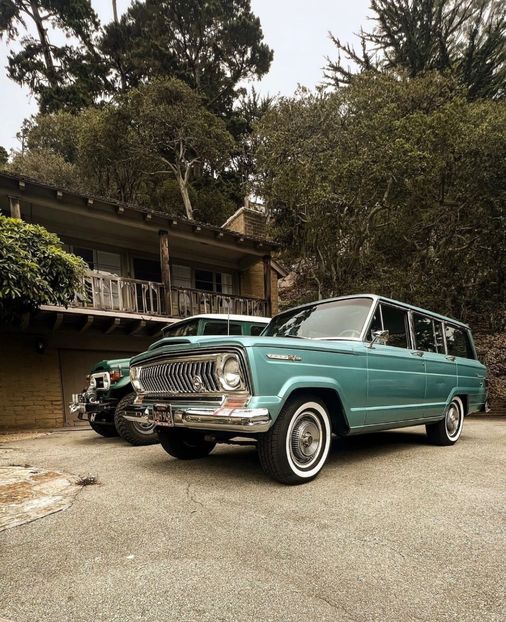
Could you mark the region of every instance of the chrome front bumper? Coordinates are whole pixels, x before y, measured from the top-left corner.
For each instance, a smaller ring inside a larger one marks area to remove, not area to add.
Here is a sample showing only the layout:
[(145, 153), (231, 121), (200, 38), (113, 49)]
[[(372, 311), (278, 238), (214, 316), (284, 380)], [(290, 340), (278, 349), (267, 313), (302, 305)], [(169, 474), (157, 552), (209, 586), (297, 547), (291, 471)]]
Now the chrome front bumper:
[(100, 413), (104, 415), (114, 414), (114, 405), (106, 404), (102, 402), (92, 400), (86, 392), (79, 394), (72, 394), (72, 401), (69, 405), (69, 410), (71, 415), (77, 415), (78, 420), (87, 421), (94, 421), (97, 414)]
[[(195, 404), (171, 403), (170, 406), (172, 411), (174, 427), (181, 427), (195, 429), (242, 433), (259, 433), (268, 431), (272, 423), (268, 408), (247, 408), (230, 405), (225, 401), (222, 405), (208, 405), (196, 406)], [(124, 418), (133, 422), (154, 424), (153, 408), (155, 403), (130, 404), (123, 414)]]

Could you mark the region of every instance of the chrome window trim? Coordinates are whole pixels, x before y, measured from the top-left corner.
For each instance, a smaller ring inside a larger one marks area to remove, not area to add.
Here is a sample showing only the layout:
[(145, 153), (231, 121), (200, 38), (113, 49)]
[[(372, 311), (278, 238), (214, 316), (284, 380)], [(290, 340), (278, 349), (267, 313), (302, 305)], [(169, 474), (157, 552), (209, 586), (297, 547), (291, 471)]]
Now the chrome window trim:
[(383, 304), (392, 308), (398, 309), (406, 314), (408, 322), (406, 327), (406, 335), (408, 344), (406, 348), (402, 347), (392, 346), (400, 350), (411, 350), (414, 342), (412, 333), (412, 329), (410, 317), (412, 312), (410, 308), (396, 304), (378, 297), (374, 306), (373, 304), (373, 311), (370, 315), (366, 324), (366, 330), (361, 340), (368, 344), (372, 342), (367, 339), (367, 335), (369, 332), (376, 309), (379, 308), (382, 330), (385, 330), (382, 309)]

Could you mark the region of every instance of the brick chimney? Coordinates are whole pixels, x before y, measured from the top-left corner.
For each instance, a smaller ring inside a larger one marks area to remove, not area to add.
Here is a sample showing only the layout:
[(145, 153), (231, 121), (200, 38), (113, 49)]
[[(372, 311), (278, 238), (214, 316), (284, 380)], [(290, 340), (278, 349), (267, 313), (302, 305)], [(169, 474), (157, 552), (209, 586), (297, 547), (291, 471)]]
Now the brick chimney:
[(222, 226), (223, 228), (250, 236), (259, 238), (263, 238), (267, 237), (267, 218), (264, 206), (258, 203), (254, 203), (247, 196), (244, 206), (240, 207)]

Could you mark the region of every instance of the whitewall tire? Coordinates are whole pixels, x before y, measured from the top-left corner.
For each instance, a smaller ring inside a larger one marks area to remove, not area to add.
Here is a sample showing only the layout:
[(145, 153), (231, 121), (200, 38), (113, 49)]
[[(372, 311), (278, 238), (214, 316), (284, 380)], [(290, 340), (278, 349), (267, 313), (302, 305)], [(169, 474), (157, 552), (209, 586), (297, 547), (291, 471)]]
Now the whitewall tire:
[(258, 443), (259, 456), (262, 467), (269, 476), (278, 481), (285, 484), (300, 484), (310, 481), (316, 477), (323, 467), (328, 456), (330, 448), (332, 431), (330, 418), (327, 407), (319, 398), (306, 394), (291, 399), (285, 405), (272, 428), (260, 437)]

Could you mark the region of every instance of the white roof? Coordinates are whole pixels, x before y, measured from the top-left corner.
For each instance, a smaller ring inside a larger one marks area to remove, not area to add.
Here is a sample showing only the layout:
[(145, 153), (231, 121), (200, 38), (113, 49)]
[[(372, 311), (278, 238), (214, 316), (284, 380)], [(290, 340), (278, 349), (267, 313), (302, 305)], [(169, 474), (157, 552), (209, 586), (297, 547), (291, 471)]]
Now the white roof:
[(200, 314), (185, 318), (171, 324), (171, 327), (178, 323), (196, 319), (208, 319), (238, 321), (256, 323), (267, 324), (270, 322), (271, 318), (255, 316), (230, 314)]

